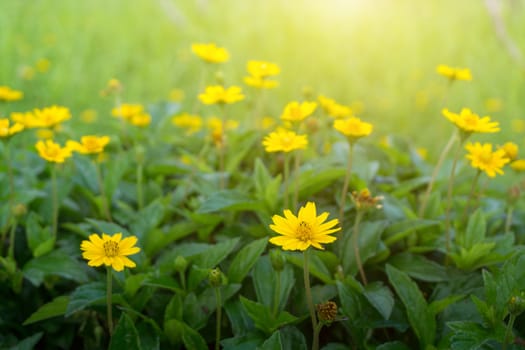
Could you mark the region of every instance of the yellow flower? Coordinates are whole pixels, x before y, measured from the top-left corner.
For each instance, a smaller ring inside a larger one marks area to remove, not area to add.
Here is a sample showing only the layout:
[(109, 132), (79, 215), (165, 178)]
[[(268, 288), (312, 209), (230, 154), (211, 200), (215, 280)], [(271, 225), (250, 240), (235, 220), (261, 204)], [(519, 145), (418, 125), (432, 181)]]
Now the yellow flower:
[(525, 132), (525, 120), (521, 119), (513, 119), (511, 122), (511, 127), (512, 131), (517, 133), (521, 133)]
[(112, 109), (112, 115), (116, 117), (119, 117), (124, 119), (129, 120), (134, 116), (143, 112), (145, 110), (144, 109), (143, 105), (139, 104), (121, 104), (121, 105)]
[(266, 77), (278, 75), (280, 73), (280, 69), (278, 65), (270, 62), (254, 60), (250, 60), (247, 64), (247, 71), (251, 76), (264, 78)]
[(221, 47), (217, 47), (216, 44), (212, 43), (205, 44), (201, 43), (192, 44), (192, 52), (205, 61), (211, 63), (222, 63), (228, 61), (229, 57), (229, 53), (226, 49)]
[(248, 76), (244, 78), (244, 80), (245, 84), (249, 86), (256, 87), (256, 88), (269, 89), (277, 87), (279, 84), (277, 81), (264, 78), (265, 77), (252, 76)]
[(82, 111), (80, 116), (82, 121), (85, 123), (92, 123), (96, 121), (97, 119), (97, 111), (93, 109), (87, 109), (83, 111)]
[(36, 131), (36, 135), (38, 139), (43, 140), (53, 139), (55, 134), (52, 130), (48, 129), (39, 129)]
[(36, 147), (40, 157), (50, 162), (62, 163), (68, 158), (72, 156), (71, 150), (67, 147), (62, 147), (58, 144), (51, 140), (47, 140), (43, 141), (41, 140), (37, 142)]
[(319, 102), (325, 113), (335, 118), (340, 118), (347, 117), (352, 115), (352, 110), (350, 107), (337, 103), (334, 99), (328, 98), (322, 95), (318, 96)]
[(36, 62), (36, 68), (39, 73), (44, 73), (48, 71), (50, 67), (51, 63), (48, 59), (44, 58), (40, 59)]
[(103, 97), (115, 94), (119, 94), (122, 91), (123, 87), (121, 83), (118, 79), (114, 78), (113, 78), (108, 81), (108, 82), (106, 86), (100, 93)]
[(419, 155), (421, 159), (427, 159), (428, 155), (428, 150), (426, 148), (418, 147), (420, 148), (416, 148), (416, 151), (418, 155)]
[(12, 112), (10, 116), (13, 121), (21, 124), (25, 127), (31, 127), (32, 123), (34, 123), (34, 116), (32, 112)]
[(487, 98), (489, 99), (485, 100), (485, 109), (490, 113), (497, 112), (501, 111), (503, 106), (502, 101), (501, 99), (495, 98)]
[(518, 153), (518, 145), (512, 142), (506, 142), (505, 144), (499, 147), (499, 148), (504, 150), (506, 157), (510, 159), (510, 161), (517, 159)]
[(276, 123), (275, 119), (269, 116), (265, 116), (267, 117), (263, 117), (261, 123), (261, 127), (264, 129), (268, 129), (274, 126)]
[(294, 101), (287, 104), (281, 116), (281, 120), (292, 121), (301, 121), (312, 114), (315, 110), (317, 106), (317, 102), (304, 102), (300, 104), (296, 101)]
[(244, 99), (244, 95), (243, 95), (240, 87), (236, 86), (232, 86), (226, 89), (221, 85), (216, 85), (214, 86), (207, 86), (204, 93), (199, 94), (198, 96), (202, 103), (209, 105), (212, 104), (231, 104)]
[(84, 259), (88, 260), (88, 265), (96, 267), (103, 265), (110, 266), (116, 271), (122, 271), (126, 267), (132, 268), (137, 267), (135, 263), (126, 256), (129, 256), (140, 252), (140, 248), (134, 246), (137, 241), (137, 236), (132, 236), (122, 239), (122, 233), (115, 233), (114, 235), (110, 236), (104, 233), (100, 236), (94, 233), (89, 236), (89, 240), (82, 241), (81, 245), (82, 255)]
[(22, 131), (24, 129), (24, 125), (16, 122), (13, 125), (8, 118), (0, 118), (0, 138), (6, 138), (15, 134)]
[(67, 141), (66, 146), (73, 151), (78, 152), (82, 154), (95, 154), (103, 152), (106, 145), (109, 143), (110, 139), (108, 136), (104, 136), (98, 137), (100, 136), (87, 135), (89, 136), (81, 136), (81, 142), (73, 141), (71, 140)]
[(448, 109), (443, 109), (442, 112), (444, 116), (452, 122), (462, 131), (469, 133), (477, 132), (480, 133), (494, 133), (500, 131), (499, 124), (498, 122), (492, 122), (489, 116), (485, 116), (481, 118), (476, 114), (467, 108), (463, 108), (459, 114), (448, 111)]
[(25, 126), (32, 128), (37, 127), (46, 128), (50, 128), (59, 124), (71, 118), (71, 114), (68, 108), (60, 106), (53, 105), (53, 106), (40, 109), (35, 109), (32, 114), (33, 118), (32, 119), (30, 114), (26, 115), (29, 118), (25, 121), (30, 125)]
[(488, 143), (483, 144), (477, 143), (468, 143), (465, 147), (469, 153), (465, 157), (471, 161), (471, 166), (478, 169), (486, 172), (489, 177), (495, 177), (496, 173), (503, 174), (502, 167), (510, 161), (506, 156), (504, 149), (499, 149), (493, 152), (492, 149), (492, 144)]
[[(207, 119), (207, 127), (213, 130), (218, 130), (218, 129), (222, 130), (223, 124), (222, 120), (220, 118), (216, 117), (211, 117)], [(235, 120), (229, 119), (226, 122), (226, 130), (234, 130), (238, 128), (239, 126), (239, 122)]]
[(283, 250), (299, 250), (303, 251), (312, 246), (318, 249), (324, 249), (321, 244), (335, 242), (336, 238), (329, 234), (339, 231), (339, 227), (333, 228), (338, 224), (338, 220), (334, 219), (324, 223), (330, 213), (325, 212), (318, 216), (317, 215), (315, 203), (309, 201), (305, 206), (300, 208), (297, 217), (289, 210), (284, 210), (284, 217), (277, 215), (272, 216), (273, 223), (270, 228), (282, 236), (272, 237), (269, 241), (273, 244), (281, 246)]
[(262, 143), (265, 148), (266, 152), (280, 152), (278, 151), (289, 152), (298, 149), (305, 149), (308, 144), (307, 135), (298, 135), (292, 131), (288, 131), (284, 129), (280, 129), (275, 132), (271, 133), (265, 137)]
[(373, 129), (373, 125), (362, 121), (356, 117), (352, 117), (345, 119), (339, 119), (335, 120), (333, 126), (337, 130), (349, 138), (353, 142), (362, 137), (367, 136), (371, 133)]
[(450, 79), (451, 80), (463, 80), (468, 81), (472, 80), (472, 76), (470, 70), (467, 68), (460, 68), (450, 67), (446, 65), (440, 64), (442, 65), (438, 65), (436, 69), (437, 73)]
[(133, 115), (129, 121), (134, 125), (140, 127), (145, 127), (151, 124), (151, 117), (149, 114), (145, 113), (141, 113), (139, 114)]
[(521, 172), (525, 171), (525, 159), (519, 159), (517, 160), (516, 160), (511, 163), (510, 162), (510, 166), (514, 171)]
[(10, 102), (19, 100), (23, 98), (23, 92), (16, 90), (14, 90), (7, 86), (0, 86), (0, 101)]
[(185, 99), (185, 92), (181, 89), (175, 88), (169, 92), (169, 100), (175, 102), (179, 102)]
[(201, 117), (197, 115), (191, 115), (187, 113), (184, 113), (180, 115), (174, 116), (171, 120), (174, 125), (178, 127), (187, 129), (187, 134), (192, 134), (201, 130), (203, 122)]

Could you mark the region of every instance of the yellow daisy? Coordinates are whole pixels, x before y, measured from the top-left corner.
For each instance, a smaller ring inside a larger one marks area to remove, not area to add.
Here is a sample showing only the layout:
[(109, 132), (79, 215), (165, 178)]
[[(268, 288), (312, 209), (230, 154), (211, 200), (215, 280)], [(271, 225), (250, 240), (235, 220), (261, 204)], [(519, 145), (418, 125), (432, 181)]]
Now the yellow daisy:
[(9, 88), (11, 87), (5, 86), (0, 86), (0, 101), (10, 102), (19, 100), (23, 98), (23, 92), (16, 90)]
[(504, 150), (507, 158), (508, 158), (512, 161), (517, 159), (518, 155), (518, 151), (519, 149), (518, 145), (512, 142), (506, 142), (506, 143), (499, 147), (499, 148)]
[(50, 128), (59, 124), (71, 118), (71, 114), (69, 109), (65, 107), (53, 105), (53, 106), (40, 109), (35, 109), (33, 113), (34, 119), (30, 120), (28, 127), (37, 127)]
[(209, 63), (222, 63), (228, 61), (229, 57), (229, 53), (226, 49), (221, 47), (217, 47), (215, 43), (206, 43), (208, 44), (200, 43), (192, 44), (192, 49), (193, 53), (203, 60)]
[(96, 267), (103, 265), (110, 266), (116, 271), (122, 271), (126, 267), (135, 268), (136, 264), (126, 256), (140, 252), (140, 248), (134, 246), (137, 241), (137, 236), (132, 236), (122, 239), (122, 233), (115, 233), (112, 237), (102, 232), (102, 237), (94, 233), (89, 236), (89, 240), (82, 241), (81, 245), (82, 255), (84, 259), (88, 260), (88, 265)]
[(178, 127), (187, 129), (187, 134), (192, 134), (201, 130), (203, 123), (202, 118), (197, 115), (193, 115), (186, 113), (184, 113), (173, 117), (171, 120), (174, 125)]
[(451, 67), (442, 64), (437, 66), (436, 71), (437, 73), (450, 79), (451, 80), (463, 80), (468, 81), (472, 80), (472, 76), (470, 70), (467, 68), (463, 68)]
[(0, 118), (0, 138), (5, 138), (13, 135), (17, 133), (22, 131), (24, 129), (24, 125), (16, 122), (15, 123), (11, 123), (9, 119), (5, 118)]
[(216, 85), (214, 86), (207, 86), (204, 93), (199, 94), (198, 96), (202, 103), (209, 105), (212, 104), (231, 104), (244, 99), (244, 95), (243, 95), (240, 87), (236, 86), (232, 86), (226, 89), (221, 85)]
[(465, 147), (469, 152), (465, 157), (471, 161), (471, 166), (485, 172), (490, 177), (494, 177), (498, 174), (503, 174), (502, 167), (510, 161), (503, 149), (499, 149), (493, 152), (492, 149), (492, 144), (488, 143), (482, 144), (477, 142), (475, 143), (468, 143)]
[(284, 217), (277, 215), (272, 216), (273, 223), (270, 228), (282, 236), (272, 237), (269, 241), (273, 244), (281, 246), (283, 250), (299, 250), (303, 251), (307, 249), (311, 246), (323, 250), (322, 244), (334, 242), (337, 239), (329, 234), (339, 231), (341, 227), (335, 227), (338, 223), (337, 218), (324, 223), (330, 213), (325, 212), (318, 216), (317, 215), (315, 203), (309, 201), (305, 206), (300, 208), (297, 217), (289, 210), (284, 210)]
[(100, 136), (102, 137), (97, 136), (89, 135), (81, 137), (81, 142), (74, 141), (70, 140), (66, 143), (66, 147), (70, 148), (71, 150), (76, 151), (82, 154), (95, 154), (103, 152), (105, 147), (109, 143), (110, 139), (109, 136)]
[(498, 122), (492, 122), (489, 116), (480, 117), (467, 108), (463, 108), (459, 114), (451, 112), (447, 109), (442, 110), (443, 115), (457, 126), (460, 130), (465, 132), (469, 134), (474, 132), (483, 133), (494, 133), (500, 131), (499, 124)]
[(346, 119), (339, 119), (335, 120), (333, 126), (337, 130), (346, 136), (352, 141), (356, 141), (357, 139), (362, 137), (367, 136), (373, 131), (373, 125), (362, 121), (356, 117), (351, 117)]
[(309, 116), (314, 112), (317, 107), (317, 102), (311, 102), (305, 101), (300, 104), (296, 100), (287, 104), (281, 116), (281, 119), (287, 121), (295, 121), (295, 122), (304, 120), (305, 118)]
[(140, 104), (128, 104), (124, 103), (119, 106), (112, 109), (112, 115), (116, 117), (119, 117), (124, 119), (129, 120), (134, 116), (143, 113), (144, 109), (144, 106)]
[(511, 164), (510, 162), (510, 166), (514, 171), (518, 172), (522, 172), (525, 171), (525, 159), (517, 159), (519, 160), (514, 160)]
[(43, 141), (41, 140), (36, 143), (36, 148), (40, 157), (50, 162), (59, 163), (63, 163), (67, 158), (71, 157), (72, 153), (70, 148), (66, 147), (62, 147), (57, 143), (51, 140), (47, 140)]
[(262, 143), (265, 148), (266, 152), (289, 152), (298, 149), (304, 149), (307, 147), (308, 143), (307, 135), (298, 135), (294, 132), (283, 129), (280, 129), (275, 132), (271, 133), (265, 137)]

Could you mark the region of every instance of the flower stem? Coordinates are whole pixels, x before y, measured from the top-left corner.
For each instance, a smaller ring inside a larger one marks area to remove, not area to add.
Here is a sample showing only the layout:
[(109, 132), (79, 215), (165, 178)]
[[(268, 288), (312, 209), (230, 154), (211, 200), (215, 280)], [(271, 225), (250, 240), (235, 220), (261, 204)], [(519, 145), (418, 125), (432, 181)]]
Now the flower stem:
[(17, 220), (15, 216), (13, 216), (10, 230), (9, 240), (9, 244), (8, 257), (13, 260), (14, 260), (15, 239), (15, 234), (17, 226)]
[(418, 213), (418, 217), (422, 217), (428, 204), (428, 201), (434, 185), (437, 176), (441, 167), (453, 144), (457, 136), (457, 132), (454, 132), (449, 140), (443, 149), (441, 153), (437, 163), (434, 169), (430, 180), (427, 186), (425, 193), (424, 193), (422, 202)]
[(516, 317), (515, 315), (511, 314), (507, 326), (506, 330), (503, 344), (502, 349), (505, 350), (506, 350), (508, 344), (510, 340), (509, 337), (510, 337), (512, 333), (513, 327)]
[(136, 173), (137, 181), (136, 185), (137, 197), (138, 209), (142, 211), (143, 205), (143, 176), (143, 167), (142, 163), (138, 163), (140, 164), (137, 164)]
[(463, 222), (467, 217), (469, 211), (470, 205), (475, 195), (475, 189), (477, 185), (481, 172), (479, 169), (476, 174), (474, 180), (473, 178), (471, 189), (462, 215), (461, 222)]
[(312, 329), (314, 332), (314, 334), (312, 346), (312, 350), (319, 350), (319, 340), (318, 338), (319, 334), (315, 332), (317, 326), (317, 322), (314, 304), (312, 298), (310, 282), (309, 273), (309, 263), (308, 250), (303, 251), (304, 262), (303, 267), (304, 277), (304, 281), (306, 297), (310, 313), (312, 324)]
[(56, 165), (53, 165), (51, 170), (51, 174), (52, 196), (52, 233), (55, 240), (56, 241), (57, 234), (58, 218), (59, 205), (58, 200), (57, 184)]
[[(342, 228), (343, 227), (344, 213), (346, 202), (347, 193), (349, 185), (351, 175), (353, 158), (353, 144), (351, 141), (349, 144), (349, 150), (348, 154), (347, 167), (343, 187), (341, 195), (339, 215), (339, 222)], [(341, 229), (338, 233), (338, 238), (341, 242), (343, 229)]]
[(299, 185), (298, 187), (299, 180), (298, 182), (300, 159), (301, 154), (299, 151), (295, 154), (294, 161), (294, 182), (293, 203), (293, 211), (295, 212), (297, 208), (298, 203)]
[(283, 177), (284, 187), (284, 208), (287, 209), (289, 205), (289, 179), (290, 157), (289, 153), (285, 153), (284, 166), (284, 173)]
[(0, 256), (3, 252), (5, 239), (8, 231), (9, 231), (9, 222), (12, 221), (11, 218), (13, 216), (14, 198), (14, 187), (15, 189), (13, 170), (11, 165), (10, 154), (10, 150), (9, 143), (5, 143), (4, 146), (5, 156), (5, 160), (7, 169), (9, 184), (8, 204), (9, 208), (8, 212), (7, 223), (8, 223), (2, 233), (0, 245)]
[(220, 287), (215, 287), (216, 303), (216, 335), (215, 350), (219, 350), (220, 348), (221, 331), (222, 309), (222, 303)]
[(450, 228), (451, 224), (450, 213), (452, 205), (453, 183), (454, 185), (455, 174), (458, 160), (461, 153), (461, 147), (463, 143), (459, 141), (459, 146), (457, 150), (453, 160), (451, 172), (449, 178), (447, 194), (447, 205), (445, 215), (445, 224), (446, 246), (446, 252), (448, 257), (450, 253)]
[(359, 225), (361, 220), (363, 216), (363, 212), (359, 210), (358, 211), (355, 220), (353, 230), (353, 238), (352, 236), (355, 257), (356, 261), (362, 281), (364, 285), (367, 285), (367, 280), (365, 272), (363, 268), (361, 259), (360, 255), (359, 242)]
[(511, 232), (510, 231), (511, 226), (512, 222), (512, 218), (513, 216), (514, 206), (513, 205), (510, 205), (507, 210), (506, 218), (505, 223), (505, 233)]
[(112, 336), (113, 332), (113, 328), (112, 307), (112, 270), (111, 266), (107, 266), (106, 271), (107, 269), (107, 293), (106, 298), (107, 308), (107, 312), (108, 328), (110, 336)]
[(100, 193), (102, 198), (102, 209), (107, 220), (111, 222), (112, 222), (112, 218), (110, 212), (108, 199), (105, 190), (105, 188), (102, 177), (102, 173), (100, 165), (100, 163), (94, 160), (97, 174), (97, 179), (99, 186)]
[(276, 284), (274, 290), (273, 306), (272, 313), (275, 316), (277, 316), (278, 308), (280, 303), (280, 299), (281, 279), (281, 273), (280, 271), (276, 271)]
[(226, 144), (226, 130), (227, 118), (226, 114), (225, 105), (221, 104), (222, 117), (221, 122), (221, 136), (219, 154), (219, 162), (220, 184), (220, 190), (225, 189), (225, 166)]

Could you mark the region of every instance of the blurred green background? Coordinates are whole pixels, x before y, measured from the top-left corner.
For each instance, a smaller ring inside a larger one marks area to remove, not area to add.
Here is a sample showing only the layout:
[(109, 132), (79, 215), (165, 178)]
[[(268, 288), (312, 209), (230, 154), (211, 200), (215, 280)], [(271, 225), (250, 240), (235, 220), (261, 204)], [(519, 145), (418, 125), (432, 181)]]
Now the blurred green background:
[[(193, 42), (214, 42), (230, 51), (231, 61), (216, 67), (224, 73), (226, 83), (241, 85), (248, 59), (268, 60), (281, 65), (280, 87), (267, 93), (267, 112), (277, 118), (289, 100), (302, 99), (305, 89), (334, 98), (344, 104), (363, 103), (364, 109), (359, 116), (375, 125), (374, 137), (378, 139), (389, 134), (411, 138), (416, 145), (429, 148), (431, 156), (438, 153), (454, 128), (439, 112), (444, 106), (455, 112), (465, 106), (480, 114), (488, 114), (501, 123), (503, 133), (481, 137), (496, 143), (511, 140), (523, 146), (523, 112), (525, 108), (524, 71), (510, 57), (498, 39), (484, 2), (480, 0), (326, 0), (322, 1), (280, 0), (210, 0), (186, 1), (164, 0), (6, 0), (0, 2), (1, 44), (0, 84), (23, 90), (26, 96), (23, 101), (1, 106), (4, 113), (58, 104), (71, 108), (75, 117), (87, 109), (94, 109), (102, 117), (109, 115), (112, 101), (101, 97), (100, 92), (110, 78), (118, 78), (125, 86), (124, 101), (148, 104), (167, 99), (172, 88), (182, 88), (186, 94), (183, 110), (195, 103), (203, 63), (190, 52)], [(525, 1), (503, 1), (503, 19), (510, 36), (523, 51), (525, 44)], [(449, 86), (448, 81), (435, 73), (436, 65), (441, 64), (471, 68), (474, 79), (470, 82), (459, 81)]]

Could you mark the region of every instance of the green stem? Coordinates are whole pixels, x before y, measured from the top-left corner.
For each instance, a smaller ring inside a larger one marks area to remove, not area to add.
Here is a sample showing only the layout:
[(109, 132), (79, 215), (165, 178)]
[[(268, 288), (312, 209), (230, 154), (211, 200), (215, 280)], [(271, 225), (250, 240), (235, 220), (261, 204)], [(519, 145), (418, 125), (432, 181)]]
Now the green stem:
[(473, 179), (471, 188), (465, 207), (462, 215), (461, 222), (464, 222), (466, 219), (469, 211), (470, 205), (475, 195), (475, 189), (477, 185), (481, 172), (479, 169), (476, 174), (474, 179)]
[(9, 223), (13, 215), (14, 201), (14, 188), (15, 190), (13, 170), (11, 165), (10, 154), (10, 150), (9, 143), (6, 142), (4, 145), (5, 155), (5, 160), (7, 169), (9, 184), (8, 204), (9, 206), (7, 221), (7, 225), (5, 227), (2, 231), (0, 246), (0, 256), (3, 252), (5, 239), (9, 230)]
[(107, 310), (107, 314), (108, 328), (110, 336), (112, 336), (113, 332), (113, 327), (112, 306), (112, 268), (111, 266), (107, 266), (106, 271), (107, 269), (107, 293), (106, 298)]
[(450, 228), (451, 224), (450, 213), (452, 205), (452, 201), (453, 187), (456, 169), (458, 160), (461, 153), (462, 146), (463, 142), (460, 142), (453, 161), (452, 166), (451, 172), (449, 178), (447, 194), (447, 205), (445, 215), (445, 224), (446, 246), (446, 252), (448, 257), (450, 253)]
[(97, 174), (97, 179), (99, 186), (100, 193), (102, 198), (102, 209), (107, 220), (111, 222), (112, 222), (112, 219), (109, 207), (109, 203), (105, 190), (105, 188), (102, 177), (102, 173), (100, 165), (100, 163), (94, 160)]
[(512, 333), (513, 327), (516, 317), (515, 315), (511, 314), (507, 326), (505, 334), (504, 341), (502, 348), (504, 350), (506, 350), (507, 346), (508, 345), (510, 340), (509, 337), (510, 337)]
[(57, 182), (56, 167), (58, 166), (54, 163), (51, 170), (52, 184), (52, 233), (55, 240), (56, 241), (57, 234), (58, 218), (59, 205), (58, 201)]
[(142, 163), (137, 164), (136, 173), (137, 180), (136, 187), (137, 194), (138, 210), (142, 210), (143, 206), (143, 185), (142, 187), (143, 181), (143, 167)]
[(284, 208), (288, 210), (289, 204), (289, 175), (290, 169), (289, 171), (290, 165), (290, 157), (289, 153), (285, 153), (284, 166), (284, 173), (283, 177), (284, 187)]
[(303, 252), (304, 261), (303, 270), (304, 274), (304, 278), (305, 292), (312, 323), (312, 329), (314, 332), (314, 334), (312, 346), (312, 350), (319, 350), (319, 344), (318, 333), (316, 337), (315, 331), (317, 327), (317, 321), (316, 317), (315, 308), (311, 292), (310, 280), (309, 275), (309, 264), (308, 249)]
[(359, 225), (361, 220), (363, 216), (363, 212), (359, 210), (358, 211), (355, 220), (353, 230), (353, 238), (352, 236), (353, 242), (354, 252), (357, 264), (362, 281), (364, 285), (367, 285), (367, 280), (365, 272), (363, 268), (361, 259), (360, 255), (359, 242)]
[(186, 283), (185, 272), (180, 270), (179, 275), (183, 289), (186, 290)]
[(220, 348), (221, 331), (222, 309), (222, 304), (220, 287), (215, 287), (216, 303), (216, 335), (215, 350), (219, 350)]
[(512, 218), (514, 209), (514, 205), (510, 205), (507, 210), (506, 218), (505, 223), (505, 233), (511, 232), (510, 231), (511, 226), (512, 222)]
[(220, 189), (225, 189), (225, 166), (226, 144), (226, 128), (227, 120), (225, 108), (225, 104), (221, 104), (222, 117), (221, 122), (222, 126), (221, 131), (221, 142), (219, 152), (219, 162), (220, 182)]
[[(344, 216), (344, 211), (346, 203), (346, 199), (351, 175), (353, 159), (353, 142), (349, 142), (349, 150), (348, 154), (347, 167), (343, 187), (341, 195), (339, 215), (339, 223), (342, 229), (343, 228)], [(338, 240), (342, 243), (342, 235), (343, 229), (338, 232)]]
[(12, 222), (10, 231), (9, 240), (9, 246), (8, 255), (10, 259), (14, 260), (15, 239), (15, 234), (17, 226), (17, 220), (15, 216), (12, 217)]
[(294, 161), (294, 182), (293, 203), (293, 212), (296, 212), (298, 203), (298, 199), (299, 187), (298, 185), (299, 181), (299, 172), (300, 158), (301, 154), (299, 151), (295, 154)]
[(313, 336), (314, 342), (317, 341), (317, 349), (318, 347), (318, 341), (321, 329), (322, 329), (323, 325), (323, 323), (321, 322), (319, 322), (314, 330), (314, 332)]
[(428, 204), (428, 201), (434, 185), (437, 176), (447, 155), (452, 147), (457, 136), (457, 132), (455, 131), (443, 149), (441, 153), (437, 163), (434, 169), (430, 180), (427, 186), (425, 193), (424, 193), (422, 202), (418, 212), (418, 217), (422, 217)]
[(273, 306), (272, 313), (275, 316), (277, 316), (278, 308), (280, 303), (280, 299), (281, 279), (281, 273), (280, 271), (276, 271), (276, 284), (274, 290)]

